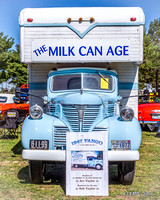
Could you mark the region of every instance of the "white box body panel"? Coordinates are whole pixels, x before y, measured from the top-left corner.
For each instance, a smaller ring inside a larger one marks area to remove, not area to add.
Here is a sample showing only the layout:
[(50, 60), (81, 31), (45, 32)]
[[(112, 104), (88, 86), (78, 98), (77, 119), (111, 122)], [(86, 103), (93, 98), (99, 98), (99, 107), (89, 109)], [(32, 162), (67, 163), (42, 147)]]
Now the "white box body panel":
[[(135, 27), (127, 26), (109, 27), (97, 27), (88, 32), (82, 40), (77, 34), (68, 28), (64, 27), (59, 28), (55, 27), (21, 27), (21, 61), (27, 63), (49, 63), (72, 62), (87, 62), (85, 63), (92, 62), (142, 62), (143, 58), (143, 36), (140, 34), (143, 34), (143, 26), (133, 26)], [(44, 44), (47, 51), (36, 56), (34, 51), (41, 48)], [(62, 50), (59, 52), (57, 57), (55, 52), (54, 56), (53, 54), (55, 48), (64, 48), (64, 57)], [(94, 47), (97, 47), (100, 51), (102, 47), (103, 54), (101, 55), (99, 54), (95, 55)], [(68, 55), (67, 49), (74, 47), (74, 51), (73, 52), (75, 56)], [(79, 53), (80, 49), (83, 45), (85, 47), (81, 49), (81, 53), (86, 56), (81, 56)], [(90, 45), (93, 50), (93, 53), (88, 53)], [(119, 46), (120, 46), (117, 50), (117, 56), (114, 49)], [(50, 53), (49, 48), (52, 48), (52, 53)], [(126, 52), (123, 51), (126, 46)], [(129, 55), (123, 55), (124, 53)], [(122, 55), (120, 54), (122, 50)], [(51, 54), (51, 56), (48, 55)]]
[[(139, 8), (49, 8), (45, 9), (25, 9), (21, 11), (19, 22), (20, 22), (21, 36), (21, 61), (27, 63), (49, 63), (72, 62), (78, 62), (76, 63), (85, 62), (142, 62), (143, 58), (143, 34), (144, 16), (143, 11)], [(66, 49), (74, 47), (75, 56), (70, 55), (63, 55), (63, 51), (60, 52), (53, 56), (49, 56), (49, 48), (55, 49), (56, 47), (61, 49), (64, 47)], [(103, 51), (102, 55), (98, 54), (94, 55), (90, 51), (88, 56), (78, 55), (81, 45), (85, 47), (84, 51), (87, 55), (88, 46), (94, 49), (95, 46), (102, 47)], [(117, 50), (123, 50), (122, 56), (119, 52), (114, 52), (115, 47), (119, 47)], [(39, 56), (36, 57), (35, 52), (36, 50), (37, 54), (40, 49)], [(27, 19), (32, 19), (32, 22), (28, 22)], [(123, 47), (126, 46), (126, 51), (125, 53)], [(45, 44), (44, 53), (42, 48)], [(82, 22), (78, 21), (82, 17)], [(90, 21), (92, 17), (94, 21)], [(67, 21), (71, 18), (71, 22)], [(132, 18), (136, 21), (131, 21)], [(111, 49), (107, 52), (110, 47)]]
[[(141, 8), (93, 8), (51, 8), (29, 9), (22, 10), (19, 18), (21, 37), (21, 61), (25, 63), (29, 64), (29, 75), (30, 93), (33, 94), (42, 96), (46, 95), (47, 81), (47, 77), (50, 70), (61, 67), (74, 67), (83, 65), (83, 67), (105, 67), (109, 64), (115, 71), (116, 69), (119, 79), (119, 96), (127, 96), (138, 95), (138, 64), (143, 61), (143, 44), (144, 14)], [(119, 107), (128, 106), (134, 108), (136, 118), (138, 113), (138, 97), (122, 99)], [(36, 103), (42, 106), (43, 104), (42, 100), (34, 97), (30, 97), (30, 106)], [(79, 52), (80, 46), (84, 46), (82, 53), (87, 55), (80, 56), (75, 52)], [(102, 54), (97, 52), (96, 56), (92, 50), (96, 47), (103, 52)], [(74, 57), (70, 49), (70, 55), (66, 53), (66, 49), (74, 47), (73, 49)], [(115, 51), (115, 47), (121, 46), (116, 53)], [(51, 52), (49, 57), (49, 48), (53, 48)], [(123, 50), (122, 55), (116, 55), (121, 54), (119, 50)], [(27, 19), (32, 19), (32, 22), (28, 22)], [(106, 56), (109, 48), (113, 48), (109, 50), (108, 56)], [(78, 21), (82, 17), (82, 22)], [(69, 18), (71, 21), (67, 22)], [(58, 50), (55, 50), (56, 46)]]

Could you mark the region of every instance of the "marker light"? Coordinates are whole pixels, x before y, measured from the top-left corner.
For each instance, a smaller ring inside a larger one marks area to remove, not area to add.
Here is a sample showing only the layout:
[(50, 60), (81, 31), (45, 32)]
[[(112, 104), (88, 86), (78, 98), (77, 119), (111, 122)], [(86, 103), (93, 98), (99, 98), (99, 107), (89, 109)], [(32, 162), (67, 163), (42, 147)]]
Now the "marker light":
[(136, 19), (137, 18), (134, 17), (130, 18), (130, 21), (136, 21)]
[(83, 18), (81, 16), (79, 19), (80, 24), (82, 22)]
[(28, 17), (27, 22), (32, 22), (33, 20), (33, 18), (29, 18)]
[(68, 23), (71, 23), (71, 20), (73, 19), (69, 18), (67, 19)]
[(91, 16), (90, 21), (91, 23), (95, 21), (96, 20), (92, 17)]

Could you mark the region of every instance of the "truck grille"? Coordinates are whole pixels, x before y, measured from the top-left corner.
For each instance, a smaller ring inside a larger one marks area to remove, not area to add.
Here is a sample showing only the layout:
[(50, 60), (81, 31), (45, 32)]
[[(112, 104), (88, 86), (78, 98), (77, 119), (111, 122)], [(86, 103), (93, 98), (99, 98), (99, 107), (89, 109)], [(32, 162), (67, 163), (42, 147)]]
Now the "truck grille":
[(115, 105), (113, 104), (108, 104), (108, 108), (107, 117), (113, 116), (115, 113)]
[(82, 132), (88, 132), (93, 124), (97, 118), (99, 114), (100, 110), (100, 105), (62, 105), (63, 109), (63, 111), (65, 118), (68, 122), (72, 130), (72, 131), (77, 132), (81, 131)]
[(94, 127), (93, 131), (108, 131), (108, 127)]
[(66, 132), (69, 131), (68, 127), (64, 127), (54, 126), (54, 147), (65, 147), (66, 145)]
[(56, 110), (56, 105), (54, 104), (50, 104), (48, 107), (48, 114), (50, 115), (54, 115)]

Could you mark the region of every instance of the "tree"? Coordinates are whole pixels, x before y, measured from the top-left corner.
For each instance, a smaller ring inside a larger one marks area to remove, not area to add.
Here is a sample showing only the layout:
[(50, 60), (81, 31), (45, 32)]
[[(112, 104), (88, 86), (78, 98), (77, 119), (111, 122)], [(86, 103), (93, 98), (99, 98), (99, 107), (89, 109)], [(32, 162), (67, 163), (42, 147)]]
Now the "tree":
[(14, 50), (13, 51), (12, 47), (14, 43), (14, 39), (11, 37), (12, 38), (8, 38), (8, 36), (4, 36), (4, 35), (1, 31), (0, 36), (0, 83), (5, 82), (13, 83), (17, 86), (19, 86), (27, 82), (27, 65), (24, 64), (20, 62), (20, 49), (18, 45), (16, 45), (16, 49)]
[(139, 87), (142, 88), (144, 87), (144, 83), (151, 83), (154, 88), (156, 85), (156, 70), (159, 66), (160, 68), (160, 30), (160, 18), (150, 23), (150, 26), (147, 34), (145, 31), (144, 36), (144, 60), (142, 64), (140, 65), (139, 70)]
[(157, 67), (159, 63), (158, 58), (159, 54), (158, 47), (154, 45), (154, 44), (151, 39), (150, 35), (146, 34), (144, 36), (144, 60), (142, 64), (140, 65), (139, 70), (139, 76), (140, 88), (142, 88), (144, 87), (144, 83), (151, 83), (155, 88), (155, 70)]
[(150, 35), (151, 39), (154, 43), (156, 45), (160, 47), (160, 18), (159, 19), (155, 19), (152, 23), (151, 21), (149, 28), (148, 33)]
[(27, 81), (27, 65), (20, 62), (20, 49), (19, 45), (16, 45), (16, 50), (13, 50), (12, 53), (9, 58), (7, 62), (7, 71), (8, 77), (10, 80), (10, 84), (11, 82), (13, 83), (17, 85), (15, 86), (19, 86), (26, 83)]
[(1, 83), (7, 80), (8, 79), (6, 70), (7, 66), (7, 61), (9, 56), (11, 52), (11, 50), (10, 50), (12, 46), (14, 43), (14, 39), (12, 38), (8, 38), (8, 36), (4, 36), (2, 32), (0, 34), (0, 83)]

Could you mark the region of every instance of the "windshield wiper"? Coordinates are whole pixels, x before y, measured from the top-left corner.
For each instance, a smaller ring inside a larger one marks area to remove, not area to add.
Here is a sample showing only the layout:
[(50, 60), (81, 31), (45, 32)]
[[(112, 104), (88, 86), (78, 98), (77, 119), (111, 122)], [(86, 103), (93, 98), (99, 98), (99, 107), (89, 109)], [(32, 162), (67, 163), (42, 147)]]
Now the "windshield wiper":
[(102, 78), (104, 78), (102, 79), (108, 83), (109, 86), (109, 84), (108, 80), (106, 80), (104, 76), (99, 72), (97, 70), (98, 75)]

